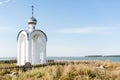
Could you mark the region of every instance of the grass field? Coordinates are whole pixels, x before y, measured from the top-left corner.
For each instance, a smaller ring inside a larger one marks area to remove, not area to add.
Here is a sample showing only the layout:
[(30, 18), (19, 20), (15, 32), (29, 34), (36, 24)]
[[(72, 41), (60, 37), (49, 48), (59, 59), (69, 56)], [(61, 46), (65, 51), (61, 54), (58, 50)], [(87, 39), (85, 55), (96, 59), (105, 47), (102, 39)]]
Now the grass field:
[(116, 63), (108, 61), (96, 61), (95, 63), (91, 63), (89, 65), (89, 63), (87, 64), (83, 62), (84, 63), (75, 63), (77, 62), (66, 64), (68, 65), (57, 65), (41, 67), (32, 69), (32, 70), (26, 72), (22, 71), (17, 71), (18, 73), (18, 75), (10, 76), (10, 75), (12, 71), (8, 70), (1, 70), (0, 75), (0, 79), (3, 80), (120, 80), (120, 63)]

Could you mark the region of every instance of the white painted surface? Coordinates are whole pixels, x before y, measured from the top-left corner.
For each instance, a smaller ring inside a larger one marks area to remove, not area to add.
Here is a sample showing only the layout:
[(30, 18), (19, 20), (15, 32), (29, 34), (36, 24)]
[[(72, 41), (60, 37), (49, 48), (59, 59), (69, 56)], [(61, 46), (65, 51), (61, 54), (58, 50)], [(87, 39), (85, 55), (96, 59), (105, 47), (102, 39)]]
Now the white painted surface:
[(40, 64), (45, 64), (46, 62), (46, 45), (47, 39), (45, 33), (40, 30), (35, 30), (35, 28), (36, 23), (34, 22), (35, 24), (29, 24), (28, 27), (29, 25), (28, 29), (29, 28), (28, 30), (24, 30), (19, 33), (18, 36), (18, 50), (17, 65), (18, 65), (20, 66), (26, 64), (24, 63), (29, 62), (33, 65)]

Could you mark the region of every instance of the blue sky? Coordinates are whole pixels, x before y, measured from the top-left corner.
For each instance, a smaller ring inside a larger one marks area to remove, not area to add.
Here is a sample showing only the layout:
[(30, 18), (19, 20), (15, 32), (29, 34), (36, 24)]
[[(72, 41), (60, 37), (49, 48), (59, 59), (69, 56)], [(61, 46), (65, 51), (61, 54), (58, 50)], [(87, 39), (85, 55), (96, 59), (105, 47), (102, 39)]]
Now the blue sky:
[(34, 15), (38, 22), (36, 26), (37, 29), (40, 29), (46, 33), (48, 37), (47, 48), (47, 56), (75, 56), (96, 55), (119, 55), (120, 53), (120, 36), (119, 38), (120, 32), (120, 1), (118, 0), (0, 0), (0, 57), (6, 57), (17, 56), (17, 35), (20, 30), (24, 30), (28, 28), (27, 21), (31, 16), (31, 5), (34, 5), (35, 9), (34, 10)]

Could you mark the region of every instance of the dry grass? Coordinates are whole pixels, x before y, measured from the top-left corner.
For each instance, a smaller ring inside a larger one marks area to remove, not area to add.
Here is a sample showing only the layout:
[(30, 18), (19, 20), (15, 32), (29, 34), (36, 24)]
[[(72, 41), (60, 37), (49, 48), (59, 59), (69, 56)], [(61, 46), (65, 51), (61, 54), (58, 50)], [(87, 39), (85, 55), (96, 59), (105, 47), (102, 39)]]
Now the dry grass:
[(12, 67), (16, 66), (16, 63), (0, 63), (0, 67), (7, 67), (11, 66)]
[[(73, 63), (66, 65), (62, 66), (64, 65), (60, 65), (48, 66), (44, 67), (36, 68), (30, 71), (25, 72), (19, 71), (19, 76), (15, 76), (11, 77), (7, 74), (2, 77), (1, 75), (0, 78), (1, 80), (2, 78), (6, 80), (120, 80), (120, 64), (118, 63), (116, 63), (108, 61), (98, 61), (96, 62), (94, 63), (96, 64), (90, 64), (78, 63), (74, 63), (73, 65)], [(99, 66), (102, 65), (106, 68), (101, 69), (95, 67)]]

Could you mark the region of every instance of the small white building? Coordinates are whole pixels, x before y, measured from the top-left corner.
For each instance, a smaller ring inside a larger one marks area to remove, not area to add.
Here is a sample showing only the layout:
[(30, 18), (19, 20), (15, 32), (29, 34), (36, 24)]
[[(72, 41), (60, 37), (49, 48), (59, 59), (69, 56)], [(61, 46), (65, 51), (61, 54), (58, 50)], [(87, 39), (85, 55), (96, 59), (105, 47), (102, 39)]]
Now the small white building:
[(32, 16), (29, 20), (28, 18), (28, 30), (21, 30), (18, 34), (17, 40), (18, 42), (18, 49), (17, 64), (19, 66), (23, 65), (27, 62), (29, 62), (33, 65), (40, 64), (45, 64), (46, 62), (46, 47), (47, 37), (45, 33), (43, 31), (36, 29), (35, 28), (37, 21), (33, 16), (33, 6), (32, 8)]

